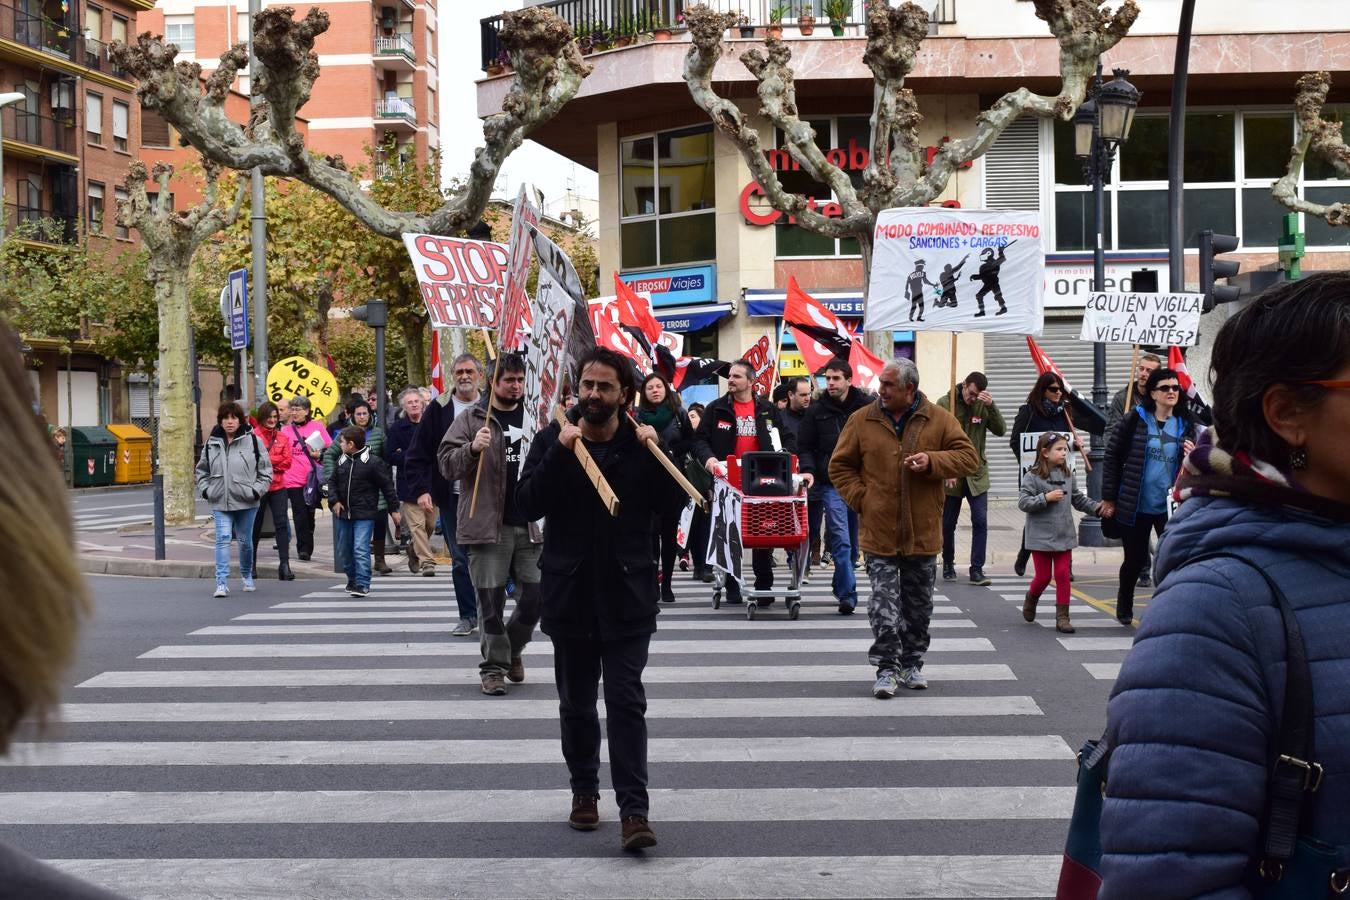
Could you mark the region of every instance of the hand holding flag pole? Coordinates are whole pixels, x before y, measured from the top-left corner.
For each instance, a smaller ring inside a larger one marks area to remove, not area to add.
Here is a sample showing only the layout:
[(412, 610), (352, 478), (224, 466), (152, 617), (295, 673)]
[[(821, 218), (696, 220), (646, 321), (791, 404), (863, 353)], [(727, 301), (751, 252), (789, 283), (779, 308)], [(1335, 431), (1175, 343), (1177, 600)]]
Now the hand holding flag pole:
[[(620, 501), (582, 440), (576, 440), (572, 448), (578, 460), (612, 517), (617, 517), (619, 513)], [(570, 424), (560, 407), (555, 412), (555, 418), (560, 426)]]

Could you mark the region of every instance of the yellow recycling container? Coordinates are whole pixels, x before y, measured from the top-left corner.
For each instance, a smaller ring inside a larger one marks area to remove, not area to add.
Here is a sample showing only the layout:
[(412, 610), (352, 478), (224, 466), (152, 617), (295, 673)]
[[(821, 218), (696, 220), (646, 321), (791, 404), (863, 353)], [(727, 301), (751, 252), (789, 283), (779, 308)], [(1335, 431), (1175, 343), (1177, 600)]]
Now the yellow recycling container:
[(119, 484), (141, 483), (152, 481), (152, 438), (148, 433), (135, 425), (127, 424), (111, 424), (106, 427), (117, 439), (114, 483)]

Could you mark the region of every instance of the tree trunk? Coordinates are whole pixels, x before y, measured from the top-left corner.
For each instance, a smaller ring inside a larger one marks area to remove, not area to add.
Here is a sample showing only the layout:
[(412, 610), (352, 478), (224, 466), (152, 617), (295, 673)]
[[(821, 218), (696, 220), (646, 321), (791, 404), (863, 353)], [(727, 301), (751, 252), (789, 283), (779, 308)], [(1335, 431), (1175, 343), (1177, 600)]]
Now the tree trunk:
[(193, 455), (195, 432), (195, 411), (192, 398), (192, 362), (189, 352), (190, 306), (186, 273), (187, 265), (154, 267), (154, 290), (159, 313), (159, 398), (160, 402), (159, 441), (160, 465), (164, 480), (166, 522), (178, 525), (191, 524), (195, 519), (195, 460)]
[(426, 319), (418, 318), (405, 321), (402, 325), (402, 329), (405, 341), (405, 356), (407, 379), (410, 384), (419, 385), (429, 383), (429, 369), (425, 345)]
[(316, 307), (310, 321), (310, 327), (306, 336), (308, 341), (314, 349), (315, 361), (325, 364), (328, 357), (329, 312), (333, 302), (333, 292), (329, 287), (323, 287), (316, 292)]

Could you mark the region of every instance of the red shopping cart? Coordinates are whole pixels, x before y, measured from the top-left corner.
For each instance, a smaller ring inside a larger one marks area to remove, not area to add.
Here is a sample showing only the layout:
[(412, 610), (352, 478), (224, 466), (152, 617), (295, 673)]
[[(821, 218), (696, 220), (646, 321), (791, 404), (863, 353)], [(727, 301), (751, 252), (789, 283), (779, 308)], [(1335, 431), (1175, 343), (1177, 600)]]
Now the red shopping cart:
[[(801, 603), (801, 571), (809, 541), (806, 489), (798, 485), (796, 476), (796, 457), (788, 453), (759, 452), (747, 454), (742, 458), (728, 457), (726, 474), (717, 473), (716, 477), (740, 497), (740, 541), (744, 549), (783, 549), (791, 552), (789, 558), (797, 563), (791, 567), (789, 586), (786, 591), (779, 589), (760, 590), (742, 586), (741, 594), (745, 601), (747, 619), (752, 621), (760, 610), (757, 600), (783, 596), (789, 619), (798, 620)], [(713, 609), (720, 608), (727, 575), (722, 569), (714, 569)]]

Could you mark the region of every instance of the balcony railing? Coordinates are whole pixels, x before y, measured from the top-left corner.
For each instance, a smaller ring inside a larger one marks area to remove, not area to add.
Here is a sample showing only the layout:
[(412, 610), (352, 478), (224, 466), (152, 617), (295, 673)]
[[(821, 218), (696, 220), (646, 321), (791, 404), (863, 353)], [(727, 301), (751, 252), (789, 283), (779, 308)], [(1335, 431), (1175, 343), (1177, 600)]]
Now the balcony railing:
[[(825, 0), (555, 0), (542, 4), (571, 25), (584, 53), (613, 46), (616, 40), (653, 31), (658, 27), (675, 28), (685, 9), (702, 4), (718, 11), (745, 15), (746, 27), (762, 28), (774, 22), (774, 11), (781, 12), (780, 24), (790, 31), (794, 29), (800, 16), (809, 15), (816, 17), (816, 35), (827, 36), (831, 35), (828, 18), (823, 10)], [(502, 23), (500, 15), (480, 20), (480, 46), (482, 69), (486, 69), (501, 57), (503, 51), (498, 36)], [(919, 0), (925, 5), (934, 3), (930, 13), (930, 33), (936, 33), (936, 25), (955, 23), (956, 0)], [(852, 8), (845, 26), (865, 25), (870, 0), (852, 0)]]
[(107, 48), (104, 43), (91, 37), (87, 38), (72, 24), (57, 22), (36, 13), (18, 9), (7, 4), (0, 4), (0, 38), (11, 40), (56, 57), (66, 59), (79, 66), (110, 73), (117, 77), (126, 78), (126, 73), (115, 68), (107, 56)]
[(0, 108), (0, 133), (5, 139), (70, 154), (75, 146), (75, 120), (71, 117), (61, 118), (30, 112), (16, 105)]
[(376, 34), (375, 39), (375, 53), (380, 56), (401, 55), (412, 61), (416, 59), (412, 36), (408, 34), (399, 33), (392, 35)]
[(402, 118), (415, 125), (416, 121), (415, 108), (412, 101), (401, 98), (387, 98), (376, 103), (375, 118)]
[(4, 207), (6, 236), (17, 237), (42, 243), (58, 245), (75, 243), (78, 236), (78, 216), (73, 213), (58, 213), (27, 205), (6, 203)]

